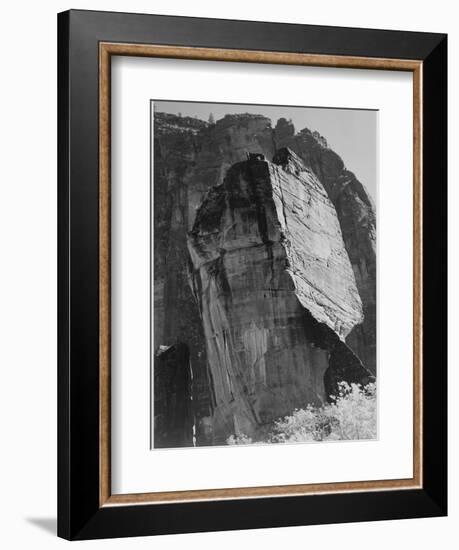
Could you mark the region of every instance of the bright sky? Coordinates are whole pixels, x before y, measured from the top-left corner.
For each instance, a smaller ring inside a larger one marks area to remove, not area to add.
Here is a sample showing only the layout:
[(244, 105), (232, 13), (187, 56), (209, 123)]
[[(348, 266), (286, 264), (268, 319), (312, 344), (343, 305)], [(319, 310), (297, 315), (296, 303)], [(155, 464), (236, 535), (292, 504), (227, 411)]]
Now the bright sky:
[(357, 177), (365, 186), (376, 204), (377, 158), (377, 111), (371, 110), (307, 107), (302, 107), (214, 103), (161, 101), (155, 101), (155, 110), (175, 114), (194, 117), (207, 121), (211, 112), (216, 121), (228, 114), (246, 113), (261, 114), (271, 119), (274, 127), (279, 118), (291, 119), (297, 132), (306, 127), (312, 131), (316, 130), (326, 138), (330, 148), (340, 155), (348, 169), (355, 173)]

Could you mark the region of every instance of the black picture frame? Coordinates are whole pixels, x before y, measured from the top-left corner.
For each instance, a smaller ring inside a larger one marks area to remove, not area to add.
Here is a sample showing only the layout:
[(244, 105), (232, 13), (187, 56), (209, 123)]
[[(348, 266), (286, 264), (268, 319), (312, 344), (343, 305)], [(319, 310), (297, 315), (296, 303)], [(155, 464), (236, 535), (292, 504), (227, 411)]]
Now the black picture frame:
[[(443, 516), (447, 514), (447, 273), (447, 35), (440, 34), (300, 25), (72, 10), (58, 14), (58, 535), (71, 540), (332, 523)], [(422, 353), (423, 359), (422, 488), (313, 495), (100, 507), (99, 282), (99, 42), (133, 43), (300, 53), (422, 61), (422, 97), (423, 231), (422, 236), (423, 322)]]

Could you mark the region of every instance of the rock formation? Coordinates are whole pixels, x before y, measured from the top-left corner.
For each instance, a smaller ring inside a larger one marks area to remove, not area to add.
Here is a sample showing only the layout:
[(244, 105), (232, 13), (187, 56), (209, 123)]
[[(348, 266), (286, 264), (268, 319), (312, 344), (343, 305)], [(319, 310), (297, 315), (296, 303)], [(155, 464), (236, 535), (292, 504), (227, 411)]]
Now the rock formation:
[[(215, 400), (213, 429), (215, 443), (221, 443), (233, 432), (255, 437), (265, 425), (307, 403), (320, 404), (327, 399), (324, 376), (329, 366), (329, 358), (337, 346), (347, 349), (344, 340), (354, 326), (363, 321), (362, 308), (353, 273), (344, 245), (336, 212), (321, 183), (296, 155), (284, 148), (273, 158), (278, 165), (261, 160), (251, 160), (235, 164), (228, 172), (224, 182), (211, 190), (199, 210), (188, 242), (193, 266), (192, 283), (201, 313), (207, 346), (207, 357), (212, 377)], [(369, 374), (352, 352), (348, 350), (358, 383)], [(342, 368), (345, 380), (348, 367), (347, 363)]]
[[(193, 371), (193, 383), (192, 388), (194, 413), (196, 420), (196, 437), (198, 445), (212, 442), (206, 437), (207, 429), (201, 429), (201, 424), (205, 425), (211, 413), (211, 393), (202, 324), (196, 302), (192, 294), (188, 281), (188, 254), (187, 247), (189, 178), (199, 151), (199, 134), (206, 128), (207, 124), (191, 118), (162, 114), (155, 117), (154, 162), (154, 183), (153, 187), (154, 219), (153, 235), (154, 249), (154, 307), (153, 353), (161, 346), (169, 346), (179, 343), (186, 343)], [(161, 429), (155, 425), (155, 433)]]
[(277, 147), (288, 147), (295, 151), (322, 183), (335, 207), (341, 227), (344, 241), (354, 272), (358, 289), (363, 305), (364, 319), (362, 324), (358, 325), (348, 337), (347, 342), (372, 372), (376, 375), (376, 226), (375, 207), (369, 194), (353, 173), (346, 169), (341, 158), (329, 148), (326, 140), (319, 133), (304, 129), (296, 134), (292, 123), (280, 118), (274, 130), (274, 141)]
[[(376, 291), (375, 226), (374, 208), (365, 190), (321, 136), (306, 129), (296, 134), (290, 122), (281, 119), (273, 130), (270, 119), (259, 115), (228, 115), (214, 124), (155, 112), (154, 147), (154, 353), (161, 346), (187, 345), (192, 374), (191, 395), (196, 445), (216, 444), (235, 431), (253, 430), (275, 415), (288, 414), (290, 405), (305, 406), (308, 400), (316, 403), (333, 393), (345, 370), (350, 381), (364, 380), (369, 373), (364, 366), (375, 372)], [(246, 152), (263, 154), (270, 162), (245, 162)], [(246, 203), (250, 190), (254, 204), (249, 208)], [(238, 221), (235, 229), (229, 220), (233, 214)], [(163, 429), (155, 422), (155, 434)], [(219, 338), (211, 336), (217, 326)], [(267, 389), (266, 378), (275, 389)], [(239, 242), (240, 257), (235, 253)]]
[(212, 443), (212, 386), (206, 354), (206, 347), (197, 305), (188, 283), (188, 272), (187, 231), (192, 228), (197, 210), (210, 187), (222, 181), (227, 170), (233, 163), (243, 159), (247, 148), (254, 152), (274, 152), (270, 119), (259, 115), (228, 115), (213, 125), (188, 117), (181, 117), (164, 113), (154, 113), (154, 228), (154, 326), (153, 349), (178, 342), (187, 342), (193, 371), (193, 400), (196, 422), (196, 443), (202, 445)]

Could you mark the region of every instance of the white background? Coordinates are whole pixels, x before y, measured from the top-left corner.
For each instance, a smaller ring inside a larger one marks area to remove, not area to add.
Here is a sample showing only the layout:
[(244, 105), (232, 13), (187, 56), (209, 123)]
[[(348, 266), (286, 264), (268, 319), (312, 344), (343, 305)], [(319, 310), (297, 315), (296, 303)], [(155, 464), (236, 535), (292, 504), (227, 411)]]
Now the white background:
[[(112, 61), (112, 225), (124, 230), (112, 233), (112, 489), (114, 493), (162, 491), (408, 478), (412, 477), (412, 268), (412, 95), (412, 74), (402, 72), (368, 71), (310, 67), (288, 67), (253, 64), (131, 58), (123, 57)], [(378, 440), (313, 444), (175, 449), (149, 449), (150, 419), (149, 369), (150, 365), (150, 245), (149, 240), (150, 162), (150, 97), (158, 99), (220, 101), (234, 103), (284, 104), (355, 108), (378, 108), (378, 155), (380, 190), (377, 203), (378, 251)]]
[[(452, 2), (446, 0), (407, 2), (387, 0), (382, 4), (359, 1), (329, 0), (325, 3), (232, 1), (224, 4), (212, 1), (158, 0), (154, 2), (80, 1), (75, 5), (53, 0), (46, 3), (23, 2), (4, 6), (1, 19), (2, 79), (0, 108), (1, 164), (0, 228), (2, 261), (0, 273), (0, 346), (2, 382), (0, 392), (1, 445), (0, 494), (0, 544), (7, 549), (25, 548), (48, 549), (65, 546), (65, 542), (54, 537), (56, 498), (56, 152), (56, 12), (72, 7), (113, 10), (348, 26), (389, 28), (450, 33), (450, 149), (450, 312), (457, 312), (459, 306), (457, 281), (459, 264), (457, 236), (459, 232), (458, 201), (458, 108), (455, 99), (458, 95), (458, 18)], [(146, 548), (173, 549), (189, 548), (214, 549), (253, 548), (302, 548), (379, 549), (411, 547), (419, 549), (452, 548), (457, 545), (459, 513), (458, 486), (459, 401), (455, 390), (459, 385), (458, 313), (450, 318), (450, 464), (450, 517), (434, 519), (172, 536), (156, 538), (85, 542), (87, 548)]]

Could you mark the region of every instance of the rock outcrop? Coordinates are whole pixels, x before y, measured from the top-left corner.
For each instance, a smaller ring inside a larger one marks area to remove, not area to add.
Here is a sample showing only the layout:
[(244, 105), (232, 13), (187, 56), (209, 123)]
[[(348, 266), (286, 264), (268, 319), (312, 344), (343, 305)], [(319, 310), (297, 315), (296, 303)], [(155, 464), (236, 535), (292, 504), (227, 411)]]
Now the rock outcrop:
[(319, 133), (304, 129), (296, 134), (293, 124), (281, 118), (274, 129), (274, 140), (277, 147), (290, 147), (315, 174), (322, 183), (335, 207), (341, 227), (344, 241), (354, 272), (358, 289), (363, 305), (364, 319), (362, 324), (358, 325), (348, 337), (347, 342), (372, 372), (376, 374), (376, 226), (375, 206), (369, 194), (353, 173), (346, 169), (342, 160), (334, 151), (329, 148), (326, 140)]
[(223, 183), (211, 189), (199, 210), (188, 242), (193, 266), (192, 283), (202, 317), (214, 394), (213, 427), (214, 442), (222, 444), (232, 432), (256, 436), (265, 425), (307, 403), (320, 404), (326, 400), (325, 376), (333, 350), (344, 348), (352, 360), (341, 366), (345, 380), (347, 369), (352, 369), (352, 376), (359, 381), (370, 374), (344, 343), (345, 336), (363, 319), (361, 302), (348, 256), (345, 249), (335, 209), (321, 183), (296, 155), (285, 149), (274, 156), (275, 164), (260, 160), (251, 160), (231, 166)]
[(179, 342), (187, 342), (193, 371), (193, 403), (196, 421), (196, 444), (203, 445), (212, 443), (211, 419), (213, 407), (212, 385), (206, 353), (206, 347), (200, 316), (188, 282), (188, 269), (187, 232), (192, 228), (197, 210), (210, 187), (222, 181), (228, 168), (245, 157), (246, 151), (274, 153), (270, 119), (259, 115), (228, 115), (213, 125), (188, 117), (184, 117), (163, 113), (154, 113), (154, 228), (154, 351), (161, 345), (169, 345)]
[[(273, 130), (270, 119), (259, 115), (229, 115), (213, 124), (190, 118), (155, 112), (154, 123), (154, 315), (154, 352), (161, 346), (187, 345), (193, 376), (190, 388), (193, 406), (195, 441), (197, 445), (213, 444), (222, 435), (218, 428), (214, 436), (214, 426), (220, 425), (213, 369), (208, 356), (209, 350), (200, 302), (193, 294), (189, 273), (194, 271), (187, 247), (187, 234), (197, 226), (197, 214), (215, 191), (224, 182), (227, 172), (234, 170), (233, 165), (245, 160), (247, 151), (262, 154), (270, 161), (278, 148), (288, 147), (297, 154), (283, 160), (281, 151), (276, 158), (277, 165), (269, 163), (269, 171), (277, 172), (279, 178), (308, 179), (319, 183), (337, 220), (344, 244), (343, 253), (354, 272), (355, 303), (363, 304), (353, 308), (353, 314), (335, 312), (340, 302), (339, 292), (348, 284), (324, 279), (322, 288), (315, 289), (305, 281), (300, 268), (285, 270), (284, 276), (296, 290), (290, 292), (305, 315), (309, 315), (321, 334), (335, 334), (325, 348), (312, 347), (317, 357), (318, 373), (329, 368), (325, 393), (329, 394), (341, 372), (340, 358), (348, 354), (337, 351), (344, 345), (352, 350), (349, 356), (359, 369), (362, 364), (374, 373), (376, 366), (376, 286), (375, 225), (374, 209), (366, 191), (319, 134), (306, 130), (296, 133), (290, 122), (281, 119)], [(306, 239), (291, 238), (289, 253), (293, 258), (287, 258), (287, 241), (282, 244), (286, 262), (297, 266), (313, 253), (314, 244), (308, 253), (301, 251)], [(294, 228), (300, 215), (300, 201), (293, 201), (284, 217), (279, 216), (278, 223), (290, 224)], [(298, 177), (293, 166), (301, 162), (304, 175)], [(304, 327), (297, 319), (292, 331), (300, 334)], [(279, 184), (272, 196), (277, 196), (284, 187)], [(334, 297), (328, 295), (327, 285), (333, 287)], [(354, 316), (360, 308), (360, 321)], [(294, 354), (284, 361), (295, 361)], [(314, 277), (319, 280), (321, 275), (316, 271)], [(300, 296), (307, 301), (307, 305), (301, 303)], [(314, 298), (319, 298), (318, 304), (312, 304)], [(285, 232), (279, 224), (279, 232)]]

